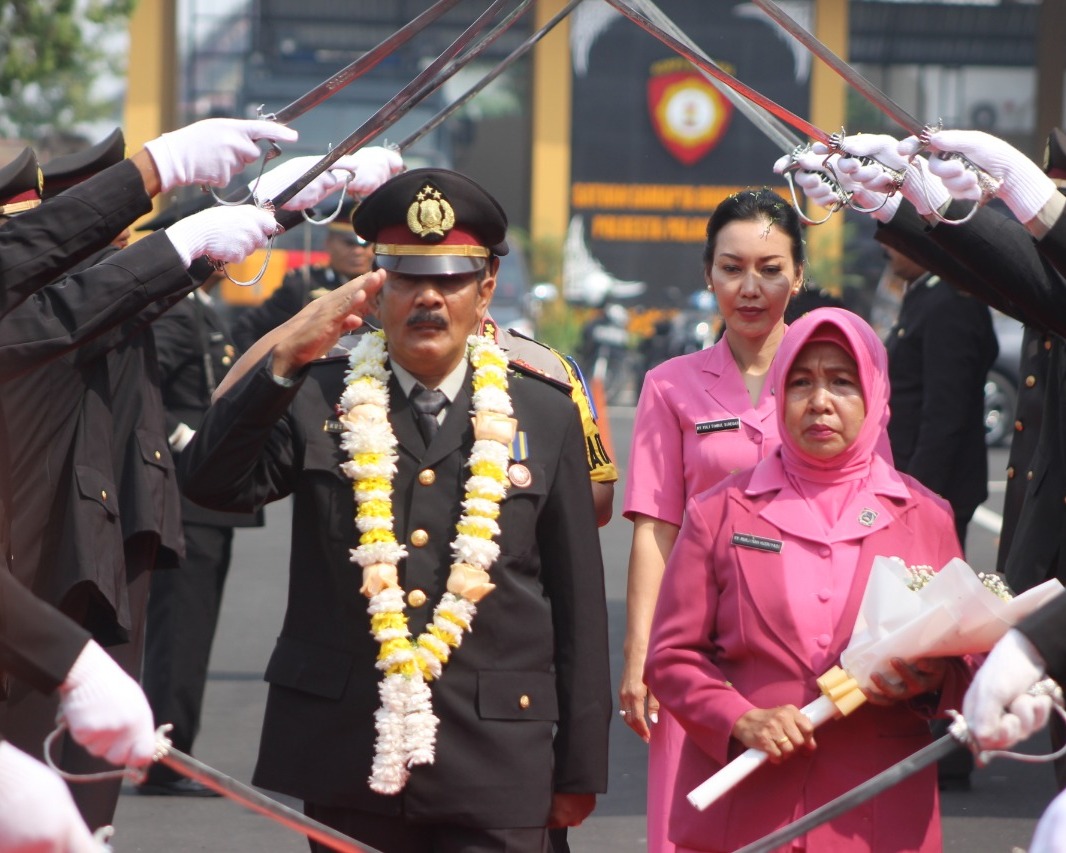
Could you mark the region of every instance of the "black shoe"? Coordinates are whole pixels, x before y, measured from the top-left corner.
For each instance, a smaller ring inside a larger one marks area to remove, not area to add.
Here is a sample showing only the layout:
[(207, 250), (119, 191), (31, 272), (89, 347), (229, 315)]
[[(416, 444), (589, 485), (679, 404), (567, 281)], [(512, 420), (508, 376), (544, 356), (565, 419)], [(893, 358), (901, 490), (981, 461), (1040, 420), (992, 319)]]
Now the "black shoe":
[(159, 782), (147, 781), (135, 787), (137, 792), (142, 795), (157, 796), (206, 797), (219, 797), (220, 794), (197, 781), (186, 778), (181, 778), (176, 780)]

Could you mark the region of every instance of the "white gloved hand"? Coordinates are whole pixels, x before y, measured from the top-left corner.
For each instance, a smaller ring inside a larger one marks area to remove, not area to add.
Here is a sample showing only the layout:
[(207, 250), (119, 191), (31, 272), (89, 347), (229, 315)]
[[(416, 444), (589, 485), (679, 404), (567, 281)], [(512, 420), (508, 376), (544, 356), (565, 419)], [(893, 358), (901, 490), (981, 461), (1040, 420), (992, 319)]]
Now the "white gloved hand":
[(153, 760), (156, 740), (151, 709), (141, 688), (95, 641), (90, 640), (77, 659), (60, 688), (59, 720), (68, 726), (71, 736), (90, 753), (120, 767), (147, 765)]
[[(1032, 220), (1056, 191), (1056, 186), (1032, 160), (999, 138), (980, 131), (943, 130), (932, 134), (928, 145), (931, 152), (961, 154), (995, 178), (1003, 179), (997, 194), (1023, 224)], [(942, 159), (937, 156), (931, 156), (930, 170), (939, 177), (955, 198), (976, 199), (982, 196), (976, 173), (957, 158)]]
[(1063, 840), (1066, 836), (1066, 791), (1057, 795), (1046, 809), (1039, 820), (1035, 829), (1032, 841), (1028, 847), (1028, 853), (1061, 853), (1063, 846)]
[(6, 742), (0, 742), (0, 850), (18, 853), (99, 853), (100, 849), (74, 803), (67, 786), (60, 777), (43, 764)]
[[(317, 205), (347, 183), (346, 191), (351, 195), (367, 195), (395, 174), (403, 170), (403, 162), (398, 152), (380, 147), (370, 147), (341, 157), (327, 170), (318, 176), (281, 207), (287, 210), (303, 210)], [(248, 188), (261, 203), (278, 195), (323, 159), (315, 156), (304, 156), (287, 161), (266, 172), (258, 179), (248, 184)]]
[[(864, 187), (868, 191), (885, 194), (891, 193), (897, 185), (892, 169), (903, 175), (903, 183), (898, 188), (903, 197), (910, 201), (921, 215), (928, 215), (949, 201), (950, 195), (937, 178), (930, 173), (925, 158), (919, 157), (909, 158), (900, 153), (900, 143), (893, 137), (882, 134), (858, 134), (844, 138), (841, 146), (846, 155), (840, 158), (840, 171)], [(867, 162), (861, 158), (867, 158), (877, 162)]]
[(241, 261), (255, 250), (264, 247), (279, 230), (273, 212), (247, 204), (246, 205), (213, 207), (191, 215), (166, 228), (165, 232), (187, 268), (195, 258), (207, 255), (214, 260), (225, 263), (235, 263)]
[(201, 184), (220, 187), (228, 184), (234, 174), (261, 157), (262, 153), (256, 142), (262, 139), (294, 143), (299, 136), (295, 130), (271, 121), (228, 119), (219, 118), (203, 120), (163, 135), (145, 144), (159, 172), (164, 194), (178, 186)]
[(795, 158), (799, 169), (795, 174), (793, 180), (803, 191), (807, 198), (829, 209), (840, 202), (837, 192), (827, 179), (832, 178), (844, 192), (849, 193), (854, 206), (870, 212), (873, 217), (883, 222), (889, 221), (895, 213), (901, 201), (900, 194), (886, 195), (869, 191), (842, 171), (839, 165), (840, 155), (834, 154), (827, 158), (824, 154), (806, 152)]
[[(1019, 703), (1015, 711), (1014, 703), (1045, 675), (1045, 663), (1040, 654), (1028, 639), (1016, 629), (1010, 629), (996, 644), (976, 674), (965, 695), (963, 706), (963, 718), (982, 749), (997, 749), (1007, 747), (1029, 735), (1033, 730), (1025, 731), (1026, 726), (1035, 724), (1040, 716), (1039, 710), (1028, 703)], [(1004, 721), (1009, 709), (1014, 716), (1014, 720)]]

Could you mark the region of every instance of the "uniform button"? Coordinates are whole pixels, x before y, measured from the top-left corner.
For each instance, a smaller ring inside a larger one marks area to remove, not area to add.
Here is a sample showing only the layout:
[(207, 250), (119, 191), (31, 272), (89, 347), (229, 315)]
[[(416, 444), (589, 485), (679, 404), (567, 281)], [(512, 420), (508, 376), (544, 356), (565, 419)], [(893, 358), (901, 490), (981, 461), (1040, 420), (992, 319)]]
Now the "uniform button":
[(225, 366), (229, 366), (231, 364), (232, 360), (230, 356), (223, 356), (221, 359), (221, 363)]
[(763, 441), (763, 436), (760, 434), (755, 434), (752, 439), (753, 443), (757, 445), (761, 444)]
[(1020, 420), (1016, 420), (1014, 423), (1014, 428), (1016, 432), (1021, 432), (1024, 428), (1023, 422)]
[(905, 329), (901, 328), (897, 330), (897, 336), (898, 338), (902, 338), (905, 334)]
[(407, 600), (409, 605), (412, 607), (418, 608), (422, 606), (426, 603), (427, 597), (425, 592), (419, 589), (414, 589), (408, 593)]
[(1046, 338), (1045, 337), (1044, 344), (1044, 349), (1046, 350), (1050, 350), (1052, 346), (1052, 343), (1050, 339)]
[(1013, 466), (1009, 466), (1006, 470), (1006, 475), (1008, 479), (1013, 479), (1015, 475), (1015, 470)]
[(101, 493), (101, 498), (106, 501), (108, 496), (106, 490), (102, 490)]
[(824, 649), (828, 646), (831, 640), (830, 635), (826, 634), (821, 634), (816, 639), (818, 646)]
[(830, 599), (831, 595), (829, 589), (823, 589), (817, 593), (817, 598), (822, 602), (826, 602)]
[(1030, 481), (1033, 479), (1034, 473), (1032, 470), (1029, 470), (1026, 475), (1026, 479)]
[(416, 529), (411, 533), (410, 540), (412, 545), (420, 548), (426, 545), (429, 540), (429, 534), (423, 529)]
[(1035, 386), (1036, 382), (1036, 378), (1034, 375), (1030, 375), (1025, 378), (1025, 383), (1026, 387), (1031, 388)]
[(518, 701), (519, 707), (524, 710), (529, 708), (531, 704), (531, 700), (528, 695), (522, 694)]
[(154, 457), (157, 461), (161, 459), (161, 453), (159, 450), (155, 450), (157, 451), (154, 451)]
[(831, 554), (831, 549), (826, 546), (822, 546), (818, 552), (821, 557), (827, 557)]
[(423, 485), (426, 486), (432, 485), (436, 479), (436, 473), (431, 469), (425, 469), (418, 473), (418, 482)]

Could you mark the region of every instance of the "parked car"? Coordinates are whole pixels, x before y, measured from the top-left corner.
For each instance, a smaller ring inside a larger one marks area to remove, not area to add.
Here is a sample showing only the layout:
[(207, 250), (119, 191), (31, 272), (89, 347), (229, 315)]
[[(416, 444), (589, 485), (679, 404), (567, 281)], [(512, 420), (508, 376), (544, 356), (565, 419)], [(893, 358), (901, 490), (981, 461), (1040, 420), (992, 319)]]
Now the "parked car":
[(987, 377), (985, 387), (985, 414), (986, 442), (988, 446), (1002, 446), (1007, 444), (1012, 434), (1020, 379), (1019, 368), (1022, 349), (1023, 323), (997, 311), (992, 311), (993, 323), (999, 347), (999, 354)]

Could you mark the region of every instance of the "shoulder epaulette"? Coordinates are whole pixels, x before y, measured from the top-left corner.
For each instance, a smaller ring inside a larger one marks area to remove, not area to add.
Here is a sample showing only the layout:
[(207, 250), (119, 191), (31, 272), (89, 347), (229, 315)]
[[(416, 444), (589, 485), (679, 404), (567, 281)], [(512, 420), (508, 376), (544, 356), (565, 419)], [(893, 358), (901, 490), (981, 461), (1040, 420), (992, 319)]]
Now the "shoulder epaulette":
[(569, 374), (561, 361), (562, 357), (551, 348), (512, 329), (505, 330), (497, 325), (490, 317), (486, 317), (482, 324), (481, 334), (491, 334), (496, 342), (508, 358), (511, 368), (517, 372), (543, 380), (559, 388), (569, 394), (572, 389), (572, 382)]

